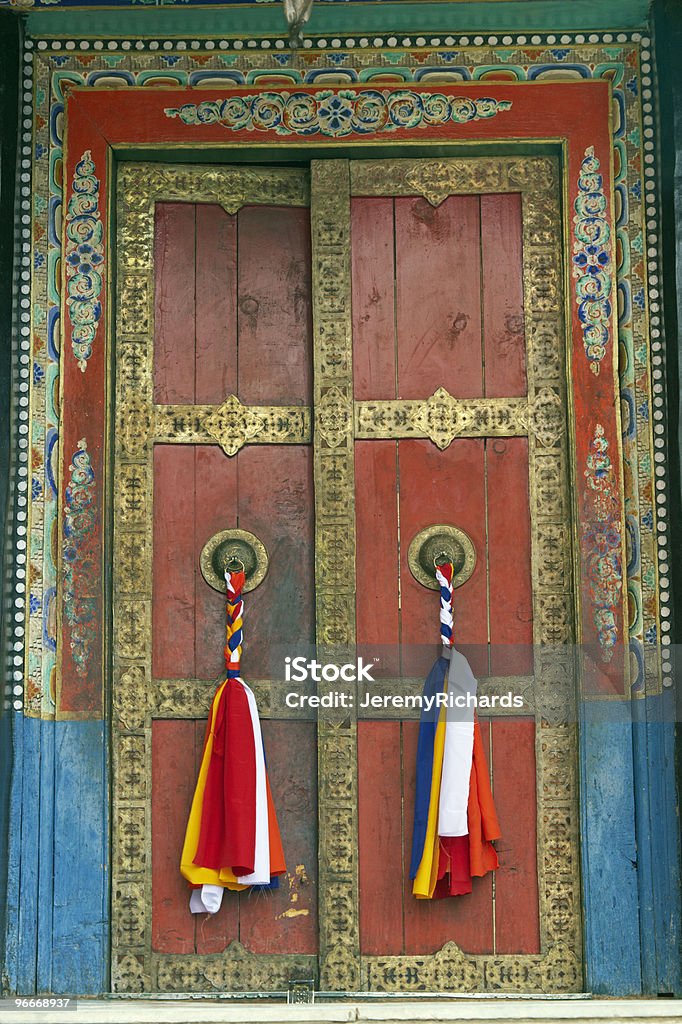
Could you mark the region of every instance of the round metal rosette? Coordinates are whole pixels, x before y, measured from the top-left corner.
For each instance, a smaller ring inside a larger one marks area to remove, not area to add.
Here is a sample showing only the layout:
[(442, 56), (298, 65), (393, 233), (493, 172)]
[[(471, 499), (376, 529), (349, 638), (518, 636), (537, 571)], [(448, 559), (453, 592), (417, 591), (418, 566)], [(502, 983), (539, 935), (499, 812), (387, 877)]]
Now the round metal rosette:
[(421, 531), (413, 538), (408, 551), (408, 565), (413, 576), (423, 586), (436, 590), (440, 588), (435, 575), (435, 565), (450, 561), (454, 564), (453, 588), (458, 588), (468, 581), (476, 566), (476, 552), (472, 539), (461, 529), (452, 525), (439, 524), (428, 527)]
[(242, 592), (252, 591), (261, 583), (267, 572), (269, 563), (266, 549), (263, 543), (252, 533), (235, 528), (221, 531), (212, 536), (203, 547), (200, 558), (200, 568), (205, 581), (215, 590), (225, 594), (226, 588), (224, 574), (226, 569), (237, 570), (243, 568), (247, 579)]

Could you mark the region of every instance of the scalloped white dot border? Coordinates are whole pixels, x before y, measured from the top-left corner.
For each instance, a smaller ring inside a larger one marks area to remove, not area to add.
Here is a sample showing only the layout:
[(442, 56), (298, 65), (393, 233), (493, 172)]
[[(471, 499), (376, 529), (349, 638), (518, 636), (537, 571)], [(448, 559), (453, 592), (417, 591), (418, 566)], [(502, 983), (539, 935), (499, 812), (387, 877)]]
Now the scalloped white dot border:
[[(29, 429), (31, 265), (31, 199), (33, 79), (33, 52), (88, 51), (217, 51), (252, 49), (284, 51), (288, 46), (285, 37), (268, 38), (106, 39), (25, 39), (24, 46), (21, 117), (20, 180), (16, 243), (18, 248), (15, 315), (13, 338), (13, 378), (18, 410), (14, 425), (17, 447), (14, 488), (14, 578), (10, 577), (4, 606), (13, 612), (13, 635), (10, 640), (5, 706), (20, 711), (23, 707), (26, 623), (28, 472), (30, 445)], [(651, 358), (652, 421), (654, 441), (655, 516), (658, 545), (658, 598), (660, 603), (663, 686), (670, 687), (673, 683), (669, 563), (668, 559), (664, 347), (658, 259), (658, 205), (656, 159), (657, 142), (653, 85), (653, 64), (650, 38), (637, 31), (616, 33), (604, 32), (566, 34), (547, 33), (484, 35), (404, 36), (395, 34), (356, 37), (324, 36), (304, 39), (303, 50), (320, 50), (442, 47), (457, 48), (492, 46), (566, 46), (590, 44), (639, 43), (644, 161), (643, 176), (643, 204)]]

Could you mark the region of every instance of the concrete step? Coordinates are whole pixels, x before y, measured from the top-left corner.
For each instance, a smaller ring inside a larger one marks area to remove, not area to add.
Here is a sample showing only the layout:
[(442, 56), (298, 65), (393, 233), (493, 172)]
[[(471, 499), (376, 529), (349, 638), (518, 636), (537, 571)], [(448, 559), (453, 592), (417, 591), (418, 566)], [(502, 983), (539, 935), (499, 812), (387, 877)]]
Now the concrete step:
[(16, 1008), (11, 998), (0, 1002), (0, 1024), (323, 1024), (377, 1022), (384, 1024), (404, 1024), (410, 1022), (484, 1021), (488, 1024), (504, 1024), (508, 1022), (535, 1024), (599, 1024), (613, 1020), (627, 1024), (654, 1021), (658, 1024), (682, 1024), (682, 999), (633, 999), (619, 1000), (584, 997), (552, 998), (494, 997), (483, 996), (417, 1000), (406, 998), (360, 1002), (318, 1002), (311, 1005), (205, 999), (79, 999), (75, 1010)]

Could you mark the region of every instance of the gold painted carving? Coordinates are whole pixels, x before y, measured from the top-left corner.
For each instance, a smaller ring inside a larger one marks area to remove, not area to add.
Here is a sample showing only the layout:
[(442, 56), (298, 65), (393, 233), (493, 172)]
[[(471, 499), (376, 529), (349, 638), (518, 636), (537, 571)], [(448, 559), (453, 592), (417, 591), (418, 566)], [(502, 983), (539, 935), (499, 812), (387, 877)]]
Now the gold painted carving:
[(355, 161), (351, 162), (351, 191), (354, 196), (377, 196), (392, 195), (399, 196), (418, 195), (424, 197), (432, 206), (438, 206), (450, 195), (516, 192), (534, 192), (554, 189), (558, 178), (556, 162), (549, 158), (451, 158), (435, 160), (412, 160), (408, 159)]
[[(316, 626), (318, 650), (331, 654), (350, 648), (355, 640), (355, 514), (350, 242), (350, 170), (348, 161), (325, 161), (311, 163), (311, 219), (313, 276), (314, 396), (314, 479), (316, 498), (315, 536), (317, 575), (316, 586)], [(321, 989), (351, 991), (361, 988), (359, 939), (357, 821), (357, 728), (354, 711), (344, 712), (343, 719), (322, 708), (318, 720), (319, 939), (320, 943), (319, 985)]]
[(158, 405), (154, 407), (153, 420), (154, 440), (159, 443), (178, 443), (185, 444), (218, 443), (228, 456), (234, 456), (246, 443), (273, 444), (308, 444), (311, 439), (311, 420), (309, 407), (300, 406), (244, 406), (235, 395), (230, 395), (221, 406), (169, 405)]

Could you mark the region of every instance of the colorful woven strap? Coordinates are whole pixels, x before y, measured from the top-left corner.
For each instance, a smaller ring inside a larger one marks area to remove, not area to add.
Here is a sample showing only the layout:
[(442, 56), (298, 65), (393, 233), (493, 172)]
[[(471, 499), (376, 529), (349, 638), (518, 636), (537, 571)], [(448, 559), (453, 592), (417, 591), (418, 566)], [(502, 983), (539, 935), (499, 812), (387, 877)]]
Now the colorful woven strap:
[(454, 566), (450, 561), (436, 566), (436, 577), (440, 586), (440, 630), (442, 644), (447, 647), (452, 647), (454, 641), (453, 630), (453, 588)]
[(240, 677), (240, 666), (243, 642), (243, 601), (241, 594), (245, 581), (245, 575), (243, 571), (232, 572), (225, 570), (225, 577), (227, 592), (226, 643), (224, 650), (227, 675), (228, 679)]

